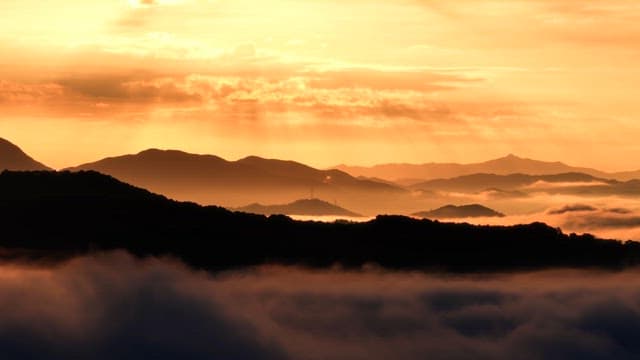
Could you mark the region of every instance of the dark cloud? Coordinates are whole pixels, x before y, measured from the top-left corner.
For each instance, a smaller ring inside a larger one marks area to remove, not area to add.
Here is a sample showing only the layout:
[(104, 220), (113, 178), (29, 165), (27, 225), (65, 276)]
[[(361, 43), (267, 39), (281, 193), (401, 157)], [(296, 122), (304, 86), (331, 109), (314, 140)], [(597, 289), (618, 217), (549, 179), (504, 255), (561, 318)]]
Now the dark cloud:
[[(414, 359), (510, 359), (515, 358), (538, 359), (561, 358), (602, 359), (630, 359), (640, 355), (640, 351), (631, 338), (640, 324), (638, 294), (631, 282), (617, 288), (613, 286), (633, 278), (636, 273), (622, 274), (563, 272), (477, 277), (437, 277), (413, 274), (347, 273), (292, 273), (287, 269), (284, 273), (250, 276), (234, 286), (253, 289), (243, 296), (228, 288), (229, 296), (243, 305), (229, 308), (231, 312), (248, 311), (252, 314), (258, 307), (268, 315), (255, 317), (258, 328), (273, 329), (286, 336), (280, 339), (293, 358), (314, 358), (308, 352), (311, 348), (318, 357), (337, 359), (384, 359), (391, 358)], [(288, 283), (286, 287), (274, 285), (275, 279)], [(255, 283), (272, 283), (261, 288)]]
[(640, 226), (640, 216), (636, 215), (626, 216), (618, 216), (618, 214), (609, 214), (606, 213), (602, 214), (596, 214), (592, 216), (575, 217), (567, 220), (567, 224), (585, 229), (612, 228), (631, 228)]
[(592, 206), (584, 204), (575, 204), (571, 205), (566, 205), (560, 208), (556, 209), (552, 209), (547, 212), (548, 214), (553, 215), (558, 215), (567, 213), (572, 212), (586, 212), (597, 211), (598, 209)]
[[(634, 233), (640, 225), (640, 216), (636, 211), (622, 207), (598, 207), (585, 204), (571, 204), (558, 208), (547, 210), (546, 215), (552, 216), (547, 220), (551, 223), (559, 224), (560, 227), (568, 231), (586, 231), (607, 234), (607, 230), (628, 230)], [(614, 237), (622, 239), (625, 234), (614, 234)]]
[(559, 271), (505, 275), (439, 276), (411, 273), (384, 273), (373, 270), (358, 272), (310, 271), (293, 268), (266, 268), (220, 274), (213, 276), (191, 271), (171, 261), (161, 260), (136, 261), (127, 255), (118, 253), (90, 258), (82, 258), (54, 268), (35, 268), (22, 265), (1, 265), (0, 304), (5, 311), (0, 316), (0, 345), (6, 358), (124, 358), (320, 359), (341, 359), (514, 359), (632, 359), (640, 357), (640, 347), (635, 338), (640, 329), (640, 278), (637, 271), (614, 273)]
[(610, 213), (619, 214), (632, 214), (633, 212), (632, 210), (624, 208), (607, 208), (603, 210)]
[[(315, 74), (292, 72), (288, 74), (277, 74), (273, 77), (237, 75), (231, 68), (229, 73), (203, 75), (199, 74), (161, 75), (142, 71), (122, 74), (66, 77), (55, 81), (58, 91), (56, 98), (58, 105), (68, 103), (75, 104), (75, 109), (86, 107), (92, 108), (97, 103), (109, 104), (111, 111), (129, 112), (132, 106), (142, 108), (150, 104), (171, 105), (199, 104), (215, 106), (217, 112), (233, 118), (233, 114), (257, 113), (266, 114), (295, 113), (310, 114), (324, 121), (338, 121), (346, 126), (363, 118), (380, 120), (393, 119), (408, 119), (429, 124), (447, 123), (464, 125), (461, 114), (468, 110), (466, 104), (452, 104), (428, 100), (414, 92), (424, 93), (444, 89), (438, 82), (459, 79), (455, 77), (425, 73), (412, 84), (409, 75), (387, 74), (383, 72), (356, 70), (355, 75), (348, 70), (323, 74), (324, 82), (336, 84), (331, 85), (319, 83)], [(408, 91), (413, 95), (409, 100), (383, 89), (388, 80), (390, 88), (399, 86), (401, 91)], [(364, 74), (370, 74), (372, 78), (367, 81)], [(343, 77), (354, 80), (345, 81)]]
[(107, 101), (124, 102), (143, 105), (150, 102), (175, 103), (202, 101), (201, 97), (197, 94), (189, 93), (187, 89), (182, 89), (178, 86), (179, 82), (172, 78), (152, 78), (148, 75), (134, 75), (130, 76), (112, 76), (77, 78), (71, 78), (59, 80), (58, 83), (73, 95), (96, 101)]
[(285, 357), (276, 347), (256, 340), (254, 331), (247, 325), (240, 325), (227, 317), (204, 297), (186, 293), (176, 285), (186, 280), (183, 276), (189, 274), (172, 268), (170, 264), (137, 269), (131, 258), (121, 253), (97, 259), (80, 259), (62, 267), (51, 270), (51, 277), (41, 273), (39, 269), (21, 269), (19, 281), (4, 281), (0, 287), (0, 303), (6, 311), (0, 317), (0, 346), (5, 359), (41, 358), (54, 359), (139, 359), (143, 358), (164, 359), (188, 358), (193, 359), (223, 358), (228, 359), (276, 359)]

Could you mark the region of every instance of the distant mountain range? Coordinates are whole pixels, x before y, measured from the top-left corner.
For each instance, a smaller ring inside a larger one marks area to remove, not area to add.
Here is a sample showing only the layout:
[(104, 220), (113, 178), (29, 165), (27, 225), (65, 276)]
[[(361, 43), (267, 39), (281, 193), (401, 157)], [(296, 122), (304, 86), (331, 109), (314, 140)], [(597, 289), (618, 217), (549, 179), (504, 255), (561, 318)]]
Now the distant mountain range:
[(477, 204), (472, 204), (470, 205), (461, 205), (463, 206), (447, 205), (433, 210), (415, 213), (413, 216), (431, 219), (450, 219), (463, 218), (486, 217), (504, 217), (505, 215), (487, 207)]
[(532, 193), (541, 192), (556, 194), (593, 195), (640, 195), (640, 181), (636, 180), (625, 181), (625, 182), (600, 178), (581, 173), (563, 173), (565, 174), (544, 175), (510, 174), (511, 175), (477, 174), (467, 175), (446, 179), (434, 179), (410, 185), (409, 188), (415, 191), (423, 191), (429, 194), (436, 192), (477, 193), (485, 193), (492, 198), (510, 198), (525, 197)]
[(561, 162), (547, 162), (523, 158), (510, 154), (510, 155), (497, 159), (479, 163), (466, 164), (448, 163), (407, 164), (403, 163), (382, 164), (370, 167), (340, 165), (335, 168), (356, 176), (363, 176), (369, 178), (375, 177), (392, 181), (400, 182), (404, 179), (418, 179), (427, 180), (443, 178), (449, 178), (480, 173), (506, 175), (517, 173), (535, 175), (548, 175), (566, 173), (582, 173), (601, 178), (625, 181), (640, 177), (640, 171), (633, 171), (609, 173), (589, 168), (569, 166)]
[(10, 142), (0, 137), (0, 170), (49, 170), (51, 169), (41, 163), (36, 161), (29, 156), (18, 147)]
[(264, 264), (278, 264), (329, 267), (335, 265), (360, 268), (368, 263), (391, 269), (455, 271), (472, 272), (526, 270), (554, 267), (597, 267), (617, 269), (640, 264), (640, 243), (596, 239), (590, 235), (566, 235), (554, 228), (541, 223), (511, 226), (479, 226), (419, 220), (400, 216), (379, 216), (373, 220), (361, 223), (328, 223), (295, 221), (282, 215), (268, 217), (229, 211), (219, 207), (174, 201), (95, 172), (17, 172), (5, 171), (0, 174), (0, 213), (2, 221), (1, 258), (55, 261), (93, 252), (122, 249), (138, 256), (168, 256), (179, 259), (198, 269), (218, 270)]
[(337, 170), (319, 170), (296, 162), (261, 158), (253, 156), (236, 161), (229, 161), (213, 155), (197, 155), (180, 151), (151, 149), (136, 154), (109, 158), (67, 169), (71, 171), (93, 170), (113, 176), (123, 181), (161, 193), (176, 199), (197, 201), (204, 204), (217, 204), (232, 207), (241, 206), (248, 203), (281, 203), (285, 201), (294, 201), (305, 196), (329, 198), (338, 200), (342, 203), (359, 206), (363, 199), (406, 193), (401, 187), (385, 183), (355, 178), (347, 173)]
[[(612, 195), (637, 196), (640, 192), (640, 180), (634, 180), (625, 182), (608, 179), (634, 177), (634, 172), (609, 174), (590, 169), (571, 167), (558, 162), (551, 163), (519, 158), (513, 155), (484, 163), (464, 165), (457, 164), (389, 165), (363, 169), (376, 174), (367, 174), (356, 177), (341, 170), (319, 170), (297, 162), (251, 156), (237, 161), (228, 161), (217, 156), (190, 154), (182, 151), (149, 149), (136, 154), (112, 157), (70, 168), (71, 171), (94, 170), (175, 199), (235, 208), (249, 204), (290, 204), (301, 198), (322, 198), (352, 211), (369, 216), (384, 213), (398, 213), (407, 214), (446, 203), (455, 203), (448, 193), (457, 192), (479, 194), (486, 200), (508, 201), (512, 199), (527, 197), (536, 192), (557, 193), (580, 195)], [(46, 166), (32, 159), (16, 146), (5, 140), (0, 140), (0, 169), (33, 170), (47, 170)], [(398, 176), (417, 179), (400, 181), (401, 185), (385, 179), (377, 173), (379, 169), (392, 171), (388, 175), (398, 170)], [(440, 178), (425, 180), (421, 178), (436, 175)], [(449, 177), (448, 175), (471, 172), (471, 174)], [(485, 201), (468, 198), (465, 202)], [(569, 169), (583, 172), (560, 172)]]
[(335, 216), (356, 217), (360, 217), (361, 215), (325, 201), (318, 199), (302, 199), (291, 203), (282, 205), (264, 205), (255, 203), (244, 207), (237, 208), (234, 210), (257, 214), (271, 215), (275, 214), (292, 215), (321, 216)]
[(618, 181), (598, 178), (590, 175), (579, 173), (563, 173), (565, 174), (543, 175), (513, 174), (507, 175), (485, 174), (474, 174), (445, 179), (435, 179), (417, 183), (410, 186), (413, 189), (454, 191), (467, 192), (476, 192), (494, 188), (506, 191), (516, 190), (540, 182), (552, 184), (614, 184)]
[[(580, 173), (603, 179), (613, 179), (621, 181), (640, 179), (640, 171), (613, 172), (609, 173), (590, 168), (569, 166), (561, 162), (547, 162), (523, 158), (511, 154), (502, 158), (479, 163), (466, 164), (448, 163), (433, 163), (417, 164), (395, 163), (367, 167), (340, 165), (330, 170), (319, 170), (297, 162), (250, 156), (237, 161), (228, 161), (214, 155), (197, 155), (175, 150), (149, 149), (136, 154), (113, 157), (69, 168), (64, 170), (95, 170), (130, 179), (147, 181), (151, 178), (161, 177), (168, 180), (179, 180), (183, 182), (200, 183), (212, 180), (220, 182), (231, 179), (252, 182), (247, 176), (260, 170), (260, 181), (273, 182), (284, 180), (288, 183), (294, 183), (322, 187), (329, 185), (367, 187), (371, 189), (398, 190), (396, 184), (409, 185), (428, 180), (453, 178), (467, 175), (480, 174), (508, 175), (515, 174), (538, 175), (553, 175), (571, 173)], [(18, 147), (7, 140), (0, 138), (0, 169), (23, 170), (49, 170), (50, 168), (31, 158)]]

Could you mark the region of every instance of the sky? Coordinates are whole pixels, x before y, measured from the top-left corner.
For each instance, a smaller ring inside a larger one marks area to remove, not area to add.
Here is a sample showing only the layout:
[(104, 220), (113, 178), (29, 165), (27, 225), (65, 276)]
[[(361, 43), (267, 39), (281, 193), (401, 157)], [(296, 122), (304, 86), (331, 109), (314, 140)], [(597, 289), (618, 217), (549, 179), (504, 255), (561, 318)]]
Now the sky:
[(15, 143), (41, 162), (59, 168), (154, 147), (215, 154), (231, 160), (250, 155), (297, 160), (323, 168), (341, 163), (365, 165), (393, 162), (476, 162), (513, 153), (527, 157), (611, 170), (640, 169), (638, 87), (640, 76), (640, 3), (635, 0), (456, 0), (259, 0), (4, 0), (0, 2), (0, 135)]

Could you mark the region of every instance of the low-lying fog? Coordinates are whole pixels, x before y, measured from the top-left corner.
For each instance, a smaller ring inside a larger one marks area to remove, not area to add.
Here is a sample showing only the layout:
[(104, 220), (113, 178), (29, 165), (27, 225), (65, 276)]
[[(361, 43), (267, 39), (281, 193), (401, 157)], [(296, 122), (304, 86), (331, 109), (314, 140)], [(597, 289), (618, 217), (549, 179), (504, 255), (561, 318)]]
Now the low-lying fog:
[[(482, 218), (440, 219), (444, 221), (466, 222), (477, 224), (512, 225), (540, 221), (561, 229), (566, 233), (574, 232), (579, 233), (590, 233), (599, 237), (626, 240), (640, 240), (640, 200), (617, 196), (599, 197), (538, 194), (529, 198), (504, 201), (496, 201), (477, 199), (479, 203), (505, 214), (507, 216), (500, 218)], [(457, 204), (470, 203), (473, 199), (453, 201)]]
[[(503, 217), (488, 217), (437, 219), (446, 222), (464, 222), (483, 225), (511, 225), (535, 222), (544, 222), (552, 226), (561, 228), (565, 233), (590, 233), (602, 238), (640, 241), (640, 200), (635, 198), (615, 196), (584, 196), (551, 194), (541, 193), (522, 198), (510, 199), (490, 199), (479, 195), (475, 197), (465, 194), (448, 193), (427, 202), (422, 202), (423, 206), (419, 208), (414, 207), (411, 211), (419, 211), (431, 210), (449, 204), (459, 205), (472, 204), (480, 204), (507, 215)], [(340, 219), (350, 221), (369, 221), (375, 216), (359, 217), (325, 216), (294, 216), (292, 218), (300, 220), (312, 220), (330, 222)], [(397, 213), (404, 215), (410, 215), (409, 211), (405, 210)]]
[(121, 251), (96, 256), (79, 258), (51, 267), (7, 263), (0, 265), (0, 347), (5, 358), (92, 359), (174, 358), (197, 359), (442, 359), (634, 359), (640, 357), (640, 271), (610, 272), (559, 270), (532, 273), (452, 276), (416, 273), (386, 272), (373, 268), (356, 272), (337, 269), (318, 271), (281, 267), (267, 267), (214, 275), (189, 269), (175, 261), (163, 259), (138, 260)]

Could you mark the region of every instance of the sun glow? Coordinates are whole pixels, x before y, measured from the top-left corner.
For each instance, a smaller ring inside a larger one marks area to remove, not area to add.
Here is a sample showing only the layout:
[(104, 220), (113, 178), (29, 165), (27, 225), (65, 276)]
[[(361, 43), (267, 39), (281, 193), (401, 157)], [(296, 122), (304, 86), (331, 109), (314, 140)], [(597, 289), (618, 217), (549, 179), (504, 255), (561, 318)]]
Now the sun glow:
[[(176, 147), (175, 136), (150, 136), (146, 134), (177, 133), (189, 149), (234, 158), (252, 152), (259, 155), (291, 158), (319, 166), (347, 163), (371, 164), (380, 162), (479, 161), (513, 152), (532, 158), (557, 160), (614, 170), (637, 167), (630, 160), (640, 156), (640, 148), (633, 140), (640, 135), (635, 119), (640, 115), (635, 88), (640, 79), (635, 50), (640, 31), (634, 19), (640, 15), (639, 7), (625, 0), (573, 2), (562, 6), (554, 1), (518, 0), (505, 4), (487, 0), (452, 2), (333, 1), (251, 0), (219, 1), (191, 0), (63, 1), (10, 0), (0, 4), (5, 19), (0, 26), (0, 98), (5, 116), (0, 121), (3, 134), (23, 143), (57, 143), (51, 148), (34, 147), (33, 154), (61, 166), (74, 165), (82, 156), (66, 157), (77, 150), (73, 138), (31, 140), (23, 119), (41, 119), (33, 128), (60, 128), (60, 133), (74, 134), (87, 127), (98, 128), (81, 153), (126, 153), (132, 143), (145, 147)], [(155, 129), (135, 132), (119, 145), (103, 148), (101, 138), (118, 138), (122, 128)]]

